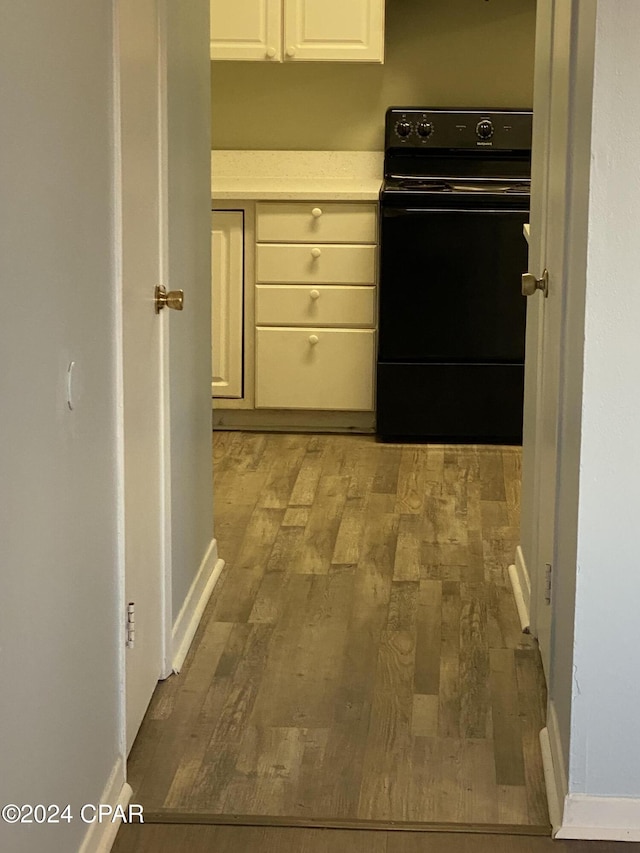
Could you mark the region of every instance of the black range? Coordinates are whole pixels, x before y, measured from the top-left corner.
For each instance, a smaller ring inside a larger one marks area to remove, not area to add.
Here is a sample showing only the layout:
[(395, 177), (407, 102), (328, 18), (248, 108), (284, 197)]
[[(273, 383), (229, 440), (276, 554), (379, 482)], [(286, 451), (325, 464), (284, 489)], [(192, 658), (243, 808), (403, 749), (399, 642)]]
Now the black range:
[(525, 110), (450, 110), (390, 108), (386, 116), (384, 184), (381, 191), (380, 278), (380, 308), (377, 377), (377, 430), (380, 438), (451, 442), (521, 443), (522, 421), (526, 302), (521, 293), (521, 274), (527, 267), (527, 250), (522, 230), (529, 217), (532, 113)]

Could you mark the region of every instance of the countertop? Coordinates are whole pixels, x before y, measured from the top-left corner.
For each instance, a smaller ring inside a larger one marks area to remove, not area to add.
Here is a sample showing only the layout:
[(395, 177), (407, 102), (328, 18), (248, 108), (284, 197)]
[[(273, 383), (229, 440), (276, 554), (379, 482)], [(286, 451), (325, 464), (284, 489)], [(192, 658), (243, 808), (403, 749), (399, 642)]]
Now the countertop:
[(301, 151), (233, 151), (213, 150), (212, 155), (212, 200), (328, 200), (377, 201), (383, 173), (383, 154), (379, 152)]

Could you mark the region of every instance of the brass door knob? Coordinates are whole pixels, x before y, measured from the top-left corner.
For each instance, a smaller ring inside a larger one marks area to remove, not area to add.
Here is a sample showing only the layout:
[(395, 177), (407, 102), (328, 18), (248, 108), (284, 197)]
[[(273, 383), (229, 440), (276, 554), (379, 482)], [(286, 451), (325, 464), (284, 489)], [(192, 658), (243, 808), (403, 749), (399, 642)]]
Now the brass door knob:
[(537, 279), (534, 274), (526, 273), (522, 275), (522, 296), (530, 296), (535, 294), (537, 290), (541, 290), (544, 294), (545, 298), (548, 296), (549, 280), (549, 272), (545, 269), (541, 279)]
[(180, 290), (171, 291), (167, 292), (164, 285), (156, 286), (154, 299), (155, 305), (155, 312), (159, 313), (163, 308), (167, 307), (174, 310), (182, 311), (184, 307), (184, 292)]

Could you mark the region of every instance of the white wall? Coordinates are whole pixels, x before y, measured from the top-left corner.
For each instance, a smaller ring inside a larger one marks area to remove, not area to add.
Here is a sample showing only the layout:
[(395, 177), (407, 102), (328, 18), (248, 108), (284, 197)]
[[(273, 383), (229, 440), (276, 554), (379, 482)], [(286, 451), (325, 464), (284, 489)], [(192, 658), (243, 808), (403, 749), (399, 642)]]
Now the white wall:
[(640, 289), (637, 282), (640, 265), (640, 160), (637, 153), (640, 136), (640, 79), (637, 35), (640, 30), (640, 4), (635, 0), (598, 3), (593, 109), (585, 312), (585, 333), (577, 549), (576, 613), (570, 774), (569, 791), (605, 797), (640, 797), (640, 688), (637, 648), (640, 577), (638, 554), (638, 485), (640, 474), (640, 396), (638, 380), (640, 361)]
[[(115, 330), (112, 185), (112, 25), (110, 0), (22, 0), (2, 3), (0, 35), (0, 113), (3, 127), (0, 166), (0, 265), (2, 308), (0, 315), (1, 387), (0, 504), (2, 539), (0, 550), (0, 670), (3, 676), (0, 709), (0, 802), (71, 804), (76, 811), (85, 802), (98, 801), (120, 754), (121, 596), (118, 584), (119, 553), (116, 469)], [(86, 828), (77, 818), (69, 824), (16, 828), (0, 822), (0, 848), (7, 853), (69, 853), (77, 848)], [(74, 411), (66, 406), (67, 365), (75, 360)]]
[(211, 332), (210, 171), (209, 5), (207, 0), (192, 0), (186, 5), (173, 0), (167, 3), (168, 83), (168, 201), (169, 207), (168, 288), (185, 290), (185, 310), (179, 316), (171, 313), (169, 367), (171, 440), (171, 551), (173, 620), (177, 617), (200, 565), (211, 543), (213, 532), (211, 442), (211, 415), (210, 336)]

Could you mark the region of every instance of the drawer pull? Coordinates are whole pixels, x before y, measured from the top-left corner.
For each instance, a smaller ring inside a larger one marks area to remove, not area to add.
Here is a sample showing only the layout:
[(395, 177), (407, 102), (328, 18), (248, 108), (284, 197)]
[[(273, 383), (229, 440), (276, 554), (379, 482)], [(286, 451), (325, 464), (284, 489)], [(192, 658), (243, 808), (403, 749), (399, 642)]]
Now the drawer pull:
[(314, 218), (318, 218), (323, 215), (321, 214), (323, 213), (322, 209), (318, 207), (314, 207), (312, 210), (312, 215)]
[(320, 258), (321, 254), (321, 249), (317, 247), (315, 247), (311, 250), (311, 254), (314, 259)]
[(309, 342), (311, 345), (315, 345), (319, 343), (319, 338), (317, 335), (313, 334), (309, 336)]
[(275, 48), (271, 46), (267, 48), (266, 52), (266, 56), (269, 58), (273, 58), (275, 57), (277, 52)]
[(310, 291), (310, 298), (315, 301), (316, 300), (320, 297), (320, 291), (316, 289), (314, 289)]

